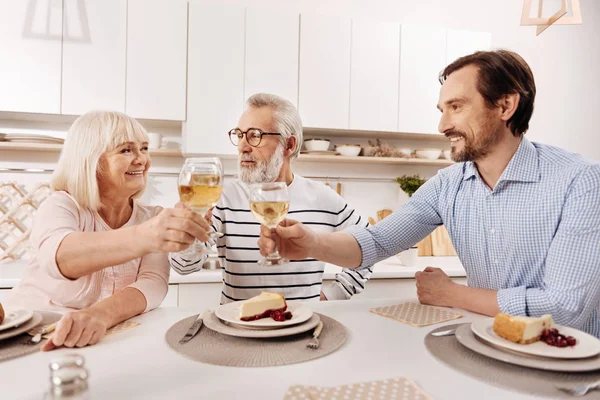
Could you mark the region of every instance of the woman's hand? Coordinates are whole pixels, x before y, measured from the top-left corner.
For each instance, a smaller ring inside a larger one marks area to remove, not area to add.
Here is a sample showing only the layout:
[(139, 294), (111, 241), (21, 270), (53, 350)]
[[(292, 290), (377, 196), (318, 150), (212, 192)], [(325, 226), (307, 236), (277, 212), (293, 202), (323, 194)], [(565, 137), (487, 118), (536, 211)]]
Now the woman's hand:
[(42, 351), (49, 351), (61, 347), (82, 347), (95, 344), (104, 336), (108, 327), (108, 322), (105, 321), (106, 317), (100, 315), (89, 309), (85, 309), (80, 311), (70, 312), (64, 315), (58, 323), (54, 332), (47, 342), (41, 348)]
[(210, 228), (209, 220), (194, 212), (184, 207), (178, 206), (174, 208), (163, 209), (158, 215), (137, 226), (135, 230), (135, 239), (139, 245), (146, 253), (155, 252), (179, 252), (188, 248), (196, 238), (202, 242), (208, 241), (208, 232)]

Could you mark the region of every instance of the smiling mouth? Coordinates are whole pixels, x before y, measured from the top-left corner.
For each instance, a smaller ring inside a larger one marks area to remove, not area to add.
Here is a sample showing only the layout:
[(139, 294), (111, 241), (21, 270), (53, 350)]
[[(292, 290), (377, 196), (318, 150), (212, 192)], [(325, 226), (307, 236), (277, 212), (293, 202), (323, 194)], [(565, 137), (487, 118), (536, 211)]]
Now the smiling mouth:
[(138, 171), (136, 172), (126, 172), (126, 175), (135, 176), (143, 176), (144, 172), (142, 171)]
[(457, 135), (451, 135), (446, 137), (450, 140), (451, 144), (455, 144), (465, 139), (464, 138), (464, 137)]

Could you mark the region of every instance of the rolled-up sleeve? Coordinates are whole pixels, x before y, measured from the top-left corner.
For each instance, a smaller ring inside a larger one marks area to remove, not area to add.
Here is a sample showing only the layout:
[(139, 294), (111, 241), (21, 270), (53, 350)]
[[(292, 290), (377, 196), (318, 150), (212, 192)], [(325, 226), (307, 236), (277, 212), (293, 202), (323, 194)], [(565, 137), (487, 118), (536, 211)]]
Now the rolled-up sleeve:
[(149, 311), (158, 307), (166, 296), (168, 289), (168, 285), (170, 270), (167, 253), (150, 253), (142, 258), (136, 281), (128, 286), (139, 290), (144, 296), (146, 300), (146, 308), (144, 312)]
[(584, 326), (591, 321), (590, 316), (596, 309), (600, 301), (600, 165), (595, 165), (588, 168), (574, 183), (563, 208), (561, 221), (547, 254), (543, 280), (539, 287), (528, 287), (524, 286), (497, 290), (497, 299), (500, 311), (514, 315), (539, 316), (545, 314), (551, 314), (557, 323), (589, 331), (597, 331), (598, 327)]
[(362, 254), (361, 267), (365, 267), (390, 257), (413, 246), (424, 238), (443, 222), (437, 210), (442, 177), (438, 174), (429, 180), (410, 198), (408, 202), (393, 213), (375, 225), (368, 228), (353, 226), (344, 231), (353, 236), (361, 248)]

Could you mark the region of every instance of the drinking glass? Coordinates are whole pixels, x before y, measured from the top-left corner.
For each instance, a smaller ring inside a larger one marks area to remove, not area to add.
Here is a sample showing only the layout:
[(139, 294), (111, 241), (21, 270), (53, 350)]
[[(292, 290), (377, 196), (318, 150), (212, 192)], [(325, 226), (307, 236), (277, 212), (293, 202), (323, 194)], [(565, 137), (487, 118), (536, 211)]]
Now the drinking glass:
[[(219, 200), (222, 193), (223, 175), (223, 168), (219, 159), (215, 157), (209, 158), (187, 158), (179, 174), (178, 187), (180, 201), (193, 211), (205, 217), (209, 210), (216, 205)], [(194, 242), (190, 247), (184, 251), (179, 253), (182, 256), (197, 254), (206, 252), (206, 248), (196, 238)], [(210, 239), (215, 239), (222, 236), (220, 233), (211, 231), (208, 235)]]
[[(254, 184), (250, 186), (250, 207), (253, 214), (261, 224), (274, 231), (278, 225), (286, 216), (288, 212), (290, 201), (286, 182), (267, 182)], [(282, 258), (275, 247), (273, 252), (266, 257), (258, 261), (258, 264), (262, 266), (273, 266), (282, 265), (289, 262), (289, 260)]]

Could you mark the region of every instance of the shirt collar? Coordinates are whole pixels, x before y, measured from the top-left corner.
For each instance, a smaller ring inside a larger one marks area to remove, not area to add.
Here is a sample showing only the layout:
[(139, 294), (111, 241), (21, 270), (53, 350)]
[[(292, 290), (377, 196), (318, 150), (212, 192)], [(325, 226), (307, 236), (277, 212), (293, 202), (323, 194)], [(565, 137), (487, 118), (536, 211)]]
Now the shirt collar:
[[(534, 182), (538, 182), (540, 179), (539, 163), (537, 150), (533, 144), (524, 137), (523, 137), (517, 150), (502, 174), (498, 182), (505, 181)], [(473, 177), (480, 176), (474, 162), (466, 162), (464, 167), (463, 180), (467, 180)]]

